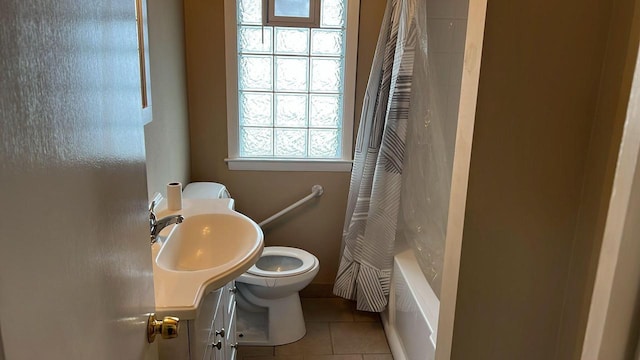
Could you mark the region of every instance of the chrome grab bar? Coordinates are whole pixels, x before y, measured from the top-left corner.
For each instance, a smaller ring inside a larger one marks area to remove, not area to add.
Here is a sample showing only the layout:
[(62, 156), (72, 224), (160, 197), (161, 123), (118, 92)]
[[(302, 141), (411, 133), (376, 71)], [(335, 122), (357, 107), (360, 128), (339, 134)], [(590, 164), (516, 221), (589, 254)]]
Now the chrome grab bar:
[(266, 219), (258, 224), (261, 228), (268, 224), (284, 215), (305, 203), (316, 197), (321, 197), (324, 191), (322, 185), (313, 185), (311, 194), (310, 194), (298, 201), (289, 206)]

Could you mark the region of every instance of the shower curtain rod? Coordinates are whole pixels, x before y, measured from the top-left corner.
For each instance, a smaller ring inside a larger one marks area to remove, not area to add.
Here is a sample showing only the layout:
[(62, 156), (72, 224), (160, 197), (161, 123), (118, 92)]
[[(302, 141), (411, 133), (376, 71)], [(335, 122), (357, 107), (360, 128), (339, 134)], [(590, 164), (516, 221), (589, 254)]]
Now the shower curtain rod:
[(258, 224), (261, 228), (284, 215), (305, 203), (309, 201), (315, 197), (320, 197), (323, 193), (323, 187), (320, 185), (313, 185), (311, 194), (310, 194), (298, 201), (280, 211)]

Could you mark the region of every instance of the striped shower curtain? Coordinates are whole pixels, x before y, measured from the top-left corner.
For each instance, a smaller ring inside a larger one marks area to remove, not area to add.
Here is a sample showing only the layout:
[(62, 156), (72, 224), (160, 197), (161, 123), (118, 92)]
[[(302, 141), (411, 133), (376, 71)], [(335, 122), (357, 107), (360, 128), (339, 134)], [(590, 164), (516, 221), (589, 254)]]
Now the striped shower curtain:
[(363, 109), (358, 132), (344, 229), (340, 264), (333, 292), (338, 296), (357, 301), (357, 310), (381, 312), (387, 304), (393, 259), (396, 228), (400, 198), (400, 190), (411, 88), (416, 37), (414, 21), (415, 0), (388, 0), (363, 105)]

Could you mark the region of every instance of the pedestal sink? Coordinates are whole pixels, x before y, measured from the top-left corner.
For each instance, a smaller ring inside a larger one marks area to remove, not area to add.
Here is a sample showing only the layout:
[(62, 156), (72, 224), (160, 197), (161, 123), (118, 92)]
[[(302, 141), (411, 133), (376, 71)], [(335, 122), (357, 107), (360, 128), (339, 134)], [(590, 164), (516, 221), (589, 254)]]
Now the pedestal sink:
[(157, 243), (152, 246), (156, 308), (158, 313), (168, 312), (185, 319), (193, 318), (203, 295), (221, 287), (247, 270), (259, 259), (263, 248), (263, 234), (259, 226), (249, 218), (233, 210), (233, 199), (184, 199), (182, 210), (173, 212), (159, 210), (158, 217), (180, 213), (186, 218), (182, 223), (163, 230), (160, 234)]

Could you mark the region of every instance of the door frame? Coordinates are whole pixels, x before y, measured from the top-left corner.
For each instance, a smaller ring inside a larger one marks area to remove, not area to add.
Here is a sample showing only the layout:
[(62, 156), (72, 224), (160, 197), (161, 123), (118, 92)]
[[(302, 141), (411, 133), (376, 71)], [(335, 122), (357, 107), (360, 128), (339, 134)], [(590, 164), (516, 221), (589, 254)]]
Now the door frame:
[[(633, 315), (637, 314), (640, 304), (640, 225), (637, 220), (640, 216), (640, 208), (637, 204), (640, 199), (640, 62), (638, 57), (636, 64), (619, 154), (599, 258), (582, 352), (581, 360), (612, 359), (620, 359), (628, 357), (632, 351), (637, 351), (638, 340), (633, 328)], [(637, 15), (633, 22), (640, 21)], [(636, 358), (640, 358), (640, 353), (636, 353)], [(639, 320), (635, 318), (636, 326)]]
[(470, 0), (468, 14), (463, 68), (455, 148), (446, 235), (440, 302), (435, 359), (440, 360), (449, 359), (451, 355), (461, 253), (471, 154), (478, 91), (486, 14), (487, 0)]
[(2, 333), (1, 326), (1, 320), (0, 322), (0, 360), (5, 360), (4, 350), (3, 345)]

